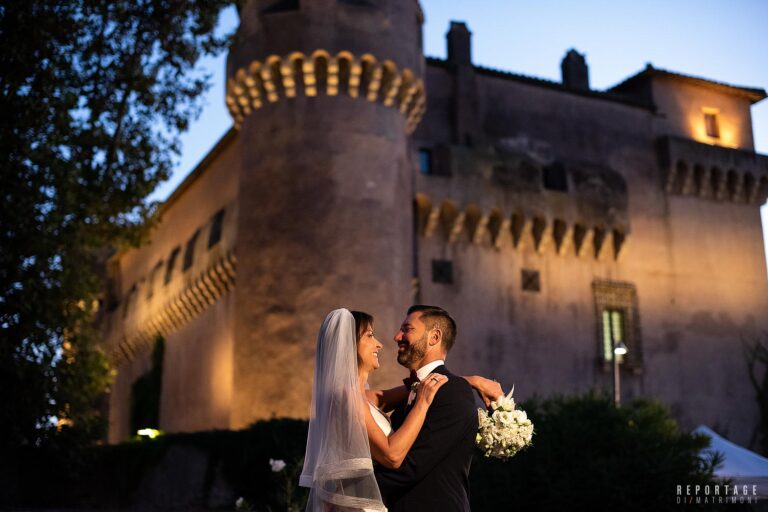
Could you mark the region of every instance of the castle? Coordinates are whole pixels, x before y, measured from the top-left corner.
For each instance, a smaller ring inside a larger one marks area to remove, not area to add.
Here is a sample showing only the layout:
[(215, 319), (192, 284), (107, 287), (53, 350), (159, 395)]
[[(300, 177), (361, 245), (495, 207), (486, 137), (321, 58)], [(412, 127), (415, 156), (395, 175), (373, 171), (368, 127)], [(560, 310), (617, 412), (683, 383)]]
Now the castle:
[[(105, 344), (119, 372), (110, 395), (110, 443), (128, 438), (132, 382), (148, 371), (153, 340), (160, 334), (165, 338), (159, 427), (167, 432), (241, 428), (263, 417), (308, 416), (316, 336), (324, 316), (335, 307), (348, 307), (374, 313), (377, 336), (385, 345), (372, 385), (392, 386), (404, 376), (392, 339), (410, 303), (444, 306), (458, 322), (458, 339), (447, 361), (453, 372), (498, 378), (506, 389), (515, 383), (517, 399), (612, 386), (613, 357), (620, 357), (621, 398), (648, 396), (663, 400), (685, 429), (704, 423), (744, 445), (751, 441), (759, 416), (740, 343), (768, 330), (768, 289), (759, 208), (768, 195), (768, 156), (755, 154), (749, 106), (767, 97), (764, 90), (730, 85), (649, 66), (606, 91), (591, 89), (585, 57), (572, 49), (562, 59), (562, 81), (555, 82), (472, 65), (470, 32), (463, 23), (452, 23), (447, 34), (448, 58), (424, 59), (421, 33), (423, 14), (417, 0), (249, 0), (240, 10), (241, 23), (228, 58), (227, 104), (235, 125), (162, 206), (162, 218), (148, 245), (115, 253), (109, 263), (109, 296), (101, 324)], [(613, 356), (613, 345), (625, 344), (627, 355)]]

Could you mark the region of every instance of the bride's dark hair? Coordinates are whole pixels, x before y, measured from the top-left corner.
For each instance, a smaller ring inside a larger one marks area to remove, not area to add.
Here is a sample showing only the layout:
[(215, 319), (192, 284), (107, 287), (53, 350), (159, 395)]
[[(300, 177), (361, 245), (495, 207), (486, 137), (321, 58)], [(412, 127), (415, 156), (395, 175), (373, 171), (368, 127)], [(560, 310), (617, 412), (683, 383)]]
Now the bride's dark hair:
[(359, 311), (351, 310), (355, 323), (356, 339), (356, 343), (360, 340), (364, 334), (372, 325), (374, 320), (373, 316), (365, 312)]

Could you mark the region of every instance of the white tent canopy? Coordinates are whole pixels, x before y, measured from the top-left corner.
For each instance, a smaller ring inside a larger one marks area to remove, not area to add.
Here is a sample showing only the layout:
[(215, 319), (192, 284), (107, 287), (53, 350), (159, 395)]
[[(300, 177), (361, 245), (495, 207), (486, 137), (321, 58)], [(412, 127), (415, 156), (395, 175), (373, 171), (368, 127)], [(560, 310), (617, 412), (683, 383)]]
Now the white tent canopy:
[(735, 484), (742, 485), (757, 485), (757, 492), (759, 496), (768, 496), (768, 459), (734, 443), (722, 437), (709, 428), (700, 424), (693, 432), (708, 435), (711, 439), (710, 447), (705, 452), (717, 451), (724, 455), (724, 461), (715, 471), (715, 477), (732, 479)]

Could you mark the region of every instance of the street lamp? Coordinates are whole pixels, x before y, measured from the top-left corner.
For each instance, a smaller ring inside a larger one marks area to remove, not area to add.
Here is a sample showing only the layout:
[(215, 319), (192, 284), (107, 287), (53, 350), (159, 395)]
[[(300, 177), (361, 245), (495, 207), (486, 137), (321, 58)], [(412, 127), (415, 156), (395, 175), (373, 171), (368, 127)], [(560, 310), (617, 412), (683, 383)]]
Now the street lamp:
[(617, 345), (614, 340), (613, 355), (613, 363), (614, 385), (614, 399), (616, 408), (620, 406), (620, 375), (618, 357), (616, 356), (627, 354), (628, 350), (626, 345), (621, 340)]

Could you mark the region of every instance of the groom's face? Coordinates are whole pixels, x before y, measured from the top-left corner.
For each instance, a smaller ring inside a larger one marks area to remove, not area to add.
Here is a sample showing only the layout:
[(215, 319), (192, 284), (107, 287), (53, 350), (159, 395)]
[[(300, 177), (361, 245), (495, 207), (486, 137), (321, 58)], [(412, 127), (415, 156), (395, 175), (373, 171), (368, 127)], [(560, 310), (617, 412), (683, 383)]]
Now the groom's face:
[(398, 363), (407, 368), (412, 369), (418, 369), (428, 350), (428, 331), (425, 324), (420, 320), (421, 312), (414, 312), (407, 316), (400, 328), (394, 339), (398, 345), (398, 352), (397, 357)]

